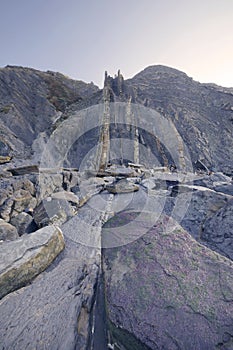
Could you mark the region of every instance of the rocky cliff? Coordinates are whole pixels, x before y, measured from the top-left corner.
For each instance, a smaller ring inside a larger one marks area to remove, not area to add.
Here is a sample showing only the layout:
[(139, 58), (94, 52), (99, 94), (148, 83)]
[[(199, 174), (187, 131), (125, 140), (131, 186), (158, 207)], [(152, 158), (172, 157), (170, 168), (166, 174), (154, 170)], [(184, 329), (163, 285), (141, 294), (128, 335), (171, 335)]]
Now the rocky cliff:
[(231, 150), (233, 146), (232, 131), (233, 105), (233, 94), (232, 89), (223, 88), (209, 84), (200, 84), (180, 71), (166, 67), (160, 66), (152, 66), (147, 68), (133, 78), (126, 81), (126, 84), (133, 88), (136, 102), (157, 110), (167, 117), (171, 118), (182, 138), (188, 148), (194, 165), (199, 159), (211, 170), (218, 171), (222, 171), (228, 174), (232, 174), (232, 166), (233, 162)]
[(40, 133), (47, 132), (49, 129), (65, 110), (70, 105), (75, 102), (85, 100), (98, 91), (98, 87), (93, 84), (87, 84), (81, 81), (75, 81), (68, 78), (59, 73), (51, 72), (42, 72), (33, 69), (20, 67), (8, 66), (5, 68), (0, 69), (0, 125), (1, 132), (0, 147), (0, 156), (6, 156), (17, 157), (21, 159), (30, 157), (32, 152), (31, 145)]
[[(173, 123), (188, 149), (194, 166), (200, 162), (211, 171), (221, 171), (227, 174), (232, 175), (232, 142), (233, 94), (232, 89), (219, 87), (213, 84), (202, 84), (195, 81), (184, 73), (177, 70), (162, 66), (152, 66), (137, 74), (133, 79), (124, 80), (120, 70), (115, 78), (105, 75), (105, 87), (108, 91), (109, 102), (129, 102), (139, 104), (155, 110)], [(37, 71), (32, 69), (10, 66), (0, 70), (0, 91), (1, 101), (0, 110), (1, 132), (0, 156), (16, 156), (21, 150), (20, 157), (28, 158), (34, 151), (30, 148), (39, 135), (47, 137), (63, 118), (69, 118), (75, 111), (83, 109), (104, 101), (103, 92), (92, 84), (86, 84), (80, 81), (74, 81), (58, 73)], [(139, 129), (138, 141), (153, 151), (162, 163), (166, 165), (172, 162), (163, 143), (159, 144), (159, 140)], [(110, 135), (118, 137), (122, 131), (111, 126)], [(124, 136), (133, 138), (130, 134)]]

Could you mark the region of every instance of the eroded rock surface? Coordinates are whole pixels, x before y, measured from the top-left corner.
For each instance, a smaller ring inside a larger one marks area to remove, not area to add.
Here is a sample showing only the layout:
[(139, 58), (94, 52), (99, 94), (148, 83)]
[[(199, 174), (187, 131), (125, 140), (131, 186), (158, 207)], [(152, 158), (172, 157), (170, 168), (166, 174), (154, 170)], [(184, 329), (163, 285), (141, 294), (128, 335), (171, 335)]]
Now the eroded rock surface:
[(210, 244), (212, 244), (213, 249), (217, 250), (217, 251), (233, 260), (233, 199), (227, 203), (212, 216), (206, 220), (202, 231), (201, 238), (206, 241)]
[(100, 241), (101, 226), (105, 216), (105, 207), (100, 210), (94, 210), (95, 197), (93, 202), (82, 207), (77, 215), (62, 226), (66, 246), (64, 250), (50, 266), (46, 271), (42, 273), (29, 285), (4, 297), (0, 302), (0, 310), (1, 314), (0, 323), (0, 349), (3, 350), (36, 348), (49, 350), (53, 349), (82, 350), (91, 349), (92, 337), (93, 309), (101, 260)]
[[(218, 348), (227, 349), (232, 349), (233, 332), (233, 281), (232, 277), (233, 265), (231, 261), (197, 243), (190, 235), (174, 222), (165, 217), (160, 220), (142, 237), (133, 243), (104, 251), (105, 271), (105, 283), (108, 314), (113, 341), (130, 350), (139, 349), (193, 349), (197, 350)], [(126, 213), (118, 214), (118, 219), (127, 223), (130, 215), (133, 220), (137, 217), (137, 213)], [(146, 214), (144, 218), (138, 219), (134, 230), (142, 230), (148, 223)], [(110, 232), (117, 218), (115, 217), (106, 224)]]
[[(172, 216), (200, 242), (232, 259), (232, 154), (232, 117), (233, 95), (231, 89), (196, 82), (183, 73), (167, 67), (153, 65), (126, 82), (120, 73), (113, 79), (106, 74), (103, 92), (93, 85), (71, 80), (58, 73), (38, 71), (20, 67), (7, 67), (0, 70), (0, 217), (11, 230), (20, 234), (29, 233), (35, 218), (37, 224), (34, 228), (56, 222), (60, 224), (70, 219), (63, 227), (67, 247), (47, 270), (34, 279), (32, 283), (4, 297), (0, 303), (0, 349), (80, 349), (91, 349), (94, 306), (101, 262), (100, 247), (108, 247), (105, 256), (106, 282), (109, 317), (112, 322), (111, 331), (118, 343), (122, 343), (127, 349), (211, 349), (216, 348), (229, 350), (233, 348), (232, 317), (232, 263), (197, 243), (172, 220), (176, 229), (172, 232), (164, 233), (165, 219), (159, 221), (160, 214), (164, 212)], [(117, 164), (101, 172), (97, 167), (102, 128), (105, 106), (109, 107), (109, 133), (111, 140), (109, 163)], [(190, 154), (191, 160), (188, 171), (197, 170), (200, 176), (179, 173), (179, 160), (187, 159)], [(104, 230), (100, 238), (101, 225), (114, 213), (117, 232)], [(33, 278), (26, 268), (21, 274), (14, 275), (13, 288), (26, 273), (29, 279)], [(33, 238), (23, 237), (14, 242), (0, 243), (6, 250), (18, 242)], [(127, 217), (116, 214), (122, 211), (122, 206), (129, 211)], [(145, 218), (137, 214), (136, 221), (133, 213), (143, 211)], [(24, 257), (34, 253), (31, 247)], [(124, 227), (125, 218), (131, 230)], [(131, 140), (131, 147), (122, 141)], [(136, 225), (129, 225), (133, 216)], [(115, 245), (124, 245), (119, 248), (109, 249)], [(27, 267), (34, 271), (36, 264)], [(173, 156), (173, 150), (177, 150), (178, 156)], [(129, 178), (130, 182), (118, 178)], [(106, 203), (101, 200), (109, 197)], [(112, 194), (106, 193), (106, 187)]]

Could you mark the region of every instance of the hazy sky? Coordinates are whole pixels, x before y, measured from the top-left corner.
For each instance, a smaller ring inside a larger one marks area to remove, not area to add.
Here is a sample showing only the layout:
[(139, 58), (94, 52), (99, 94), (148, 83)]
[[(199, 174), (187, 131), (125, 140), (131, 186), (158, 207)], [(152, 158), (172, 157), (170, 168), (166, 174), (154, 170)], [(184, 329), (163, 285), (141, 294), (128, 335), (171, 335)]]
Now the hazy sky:
[(105, 69), (112, 75), (120, 68), (125, 78), (131, 77), (149, 65), (158, 64), (164, 64), (182, 70), (195, 79), (202, 82), (214, 82), (220, 85), (233, 87), (233, 0), (94, 0), (0, 0), (1, 9), (0, 30), (0, 67), (8, 64), (15, 65), (28, 66), (42, 70), (52, 70), (61, 72), (73, 78), (95, 83), (102, 86)]

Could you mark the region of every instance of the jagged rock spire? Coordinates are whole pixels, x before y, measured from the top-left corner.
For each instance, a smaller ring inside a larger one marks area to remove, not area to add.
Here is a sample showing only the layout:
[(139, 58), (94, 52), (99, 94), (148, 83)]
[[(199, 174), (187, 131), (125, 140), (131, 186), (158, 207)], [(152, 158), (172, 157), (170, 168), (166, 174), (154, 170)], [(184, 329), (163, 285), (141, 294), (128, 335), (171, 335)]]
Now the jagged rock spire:
[(109, 75), (108, 74), (106, 70), (105, 72), (104, 87), (107, 87), (112, 90), (112, 91), (115, 95), (120, 97), (124, 91), (124, 80), (123, 76), (120, 71), (120, 68), (114, 78)]

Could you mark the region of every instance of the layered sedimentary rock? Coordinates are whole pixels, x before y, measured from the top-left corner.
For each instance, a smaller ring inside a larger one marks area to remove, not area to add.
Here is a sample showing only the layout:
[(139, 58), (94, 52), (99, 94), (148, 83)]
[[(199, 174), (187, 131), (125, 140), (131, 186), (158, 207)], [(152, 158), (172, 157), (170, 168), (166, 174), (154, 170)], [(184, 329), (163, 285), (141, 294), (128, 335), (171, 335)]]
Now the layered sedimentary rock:
[(31, 156), (31, 151), (30, 147), (38, 135), (40, 133), (48, 130), (70, 104), (87, 98), (99, 89), (93, 84), (87, 84), (67, 78), (61, 74), (53, 72), (41, 72), (37, 70), (26, 68), (9, 66), (0, 70), (0, 94), (1, 98), (0, 109), (0, 126), (1, 130), (0, 147), (0, 156), (15, 158), (19, 156), (26, 159)]
[[(120, 72), (113, 78), (106, 73), (103, 91), (94, 85), (72, 80), (58, 73), (37, 71), (20, 67), (7, 67), (0, 70), (0, 248), (4, 262), (1, 276), (0, 329), (0, 349), (52, 348), (105, 350), (109, 341), (109, 348), (120, 346), (131, 350), (154, 349), (232, 349), (233, 330), (232, 309), (232, 194), (232, 139), (233, 90), (196, 82), (180, 71), (161, 66), (152, 66), (126, 81)], [(64, 245), (60, 232), (47, 226), (53, 223), (60, 224), (64, 233), (66, 249), (53, 261)], [(110, 216), (112, 220), (101, 229)], [(101, 246), (105, 250), (101, 260)]]

